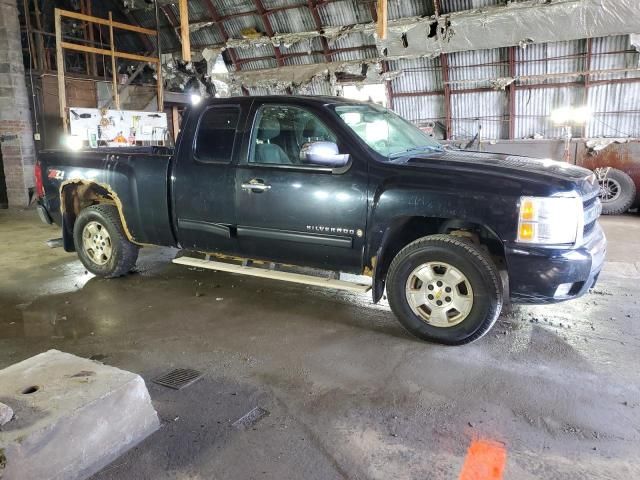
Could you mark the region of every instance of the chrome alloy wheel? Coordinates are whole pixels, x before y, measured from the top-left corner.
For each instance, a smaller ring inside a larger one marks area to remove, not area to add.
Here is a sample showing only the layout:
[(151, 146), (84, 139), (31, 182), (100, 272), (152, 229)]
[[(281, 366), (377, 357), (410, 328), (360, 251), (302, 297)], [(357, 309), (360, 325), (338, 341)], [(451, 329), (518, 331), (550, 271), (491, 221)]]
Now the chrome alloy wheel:
[(606, 178), (599, 180), (600, 188), (600, 198), (603, 203), (610, 202), (617, 200), (621, 193), (622, 188), (619, 182), (611, 178)]
[(409, 275), (406, 285), (406, 298), (413, 312), (429, 325), (442, 328), (451, 327), (459, 324), (467, 318), (473, 306), (473, 291), (470, 283), (466, 276), (458, 269), (446, 263), (440, 262), (429, 262), (419, 266)]
[(91, 261), (98, 265), (104, 265), (110, 260), (112, 253), (112, 243), (108, 232), (103, 225), (96, 221), (91, 221), (85, 225), (82, 235), (83, 243), (82, 248)]

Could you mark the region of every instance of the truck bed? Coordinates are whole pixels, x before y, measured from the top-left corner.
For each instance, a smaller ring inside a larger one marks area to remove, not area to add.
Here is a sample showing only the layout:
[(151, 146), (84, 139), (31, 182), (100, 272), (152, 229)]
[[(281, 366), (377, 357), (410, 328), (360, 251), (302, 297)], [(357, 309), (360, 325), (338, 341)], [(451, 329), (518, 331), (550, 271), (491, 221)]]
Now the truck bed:
[(50, 150), (42, 152), (39, 157), (46, 194), (44, 201), (55, 223), (60, 225), (62, 221), (60, 211), (61, 189), (71, 183), (80, 184), (91, 181), (108, 187), (122, 207), (127, 223), (127, 227), (134, 241), (141, 244), (148, 243), (164, 245), (175, 245), (170, 215), (169, 192), (168, 179), (173, 149), (165, 147), (122, 147), (124, 148), (88, 149), (78, 151), (60, 150)]

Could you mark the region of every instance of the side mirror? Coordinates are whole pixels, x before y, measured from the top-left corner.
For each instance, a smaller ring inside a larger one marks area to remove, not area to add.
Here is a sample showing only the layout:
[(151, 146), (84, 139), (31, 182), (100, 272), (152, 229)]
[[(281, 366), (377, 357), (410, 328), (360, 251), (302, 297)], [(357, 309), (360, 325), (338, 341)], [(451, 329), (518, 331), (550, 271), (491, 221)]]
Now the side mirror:
[(337, 146), (334, 142), (320, 141), (307, 143), (302, 147), (300, 153), (300, 159), (305, 163), (330, 167), (335, 168), (345, 166), (349, 160), (349, 154), (340, 154)]

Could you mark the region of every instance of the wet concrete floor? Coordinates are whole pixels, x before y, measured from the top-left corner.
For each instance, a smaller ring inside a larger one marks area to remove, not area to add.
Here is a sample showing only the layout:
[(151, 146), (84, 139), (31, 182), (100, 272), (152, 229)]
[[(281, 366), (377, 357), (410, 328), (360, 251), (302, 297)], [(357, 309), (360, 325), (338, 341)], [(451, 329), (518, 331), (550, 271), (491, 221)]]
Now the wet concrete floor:
[[(444, 347), (421, 342), (406, 334), (385, 305), (373, 305), (368, 295), (358, 295), (172, 265), (175, 249), (143, 248), (136, 273), (110, 281), (88, 275), (74, 254), (46, 247), (45, 241), (59, 236), (57, 228), (41, 224), (34, 211), (0, 210), (0, 369), (52, 347), (138, 373), (145, 379), (163, 426), (158, 432), (96, 475), (93, 479), (458, 479), (471, 441), (483, 438), (502, 443), (507, 453), (504, 479), (640, 479), (640, 242), (640, 216), (606, 217), (602, 222), (610, 240), (608, 262), (595, 291), (585, 298), (555, 306), (508, 308), (488, 337), (465, 347)], [(176, 366), (203, 370), (204, 379), (177, 392), (154, 384), (149, 380)], [(240, 428), (231, 425), (256, 406), (270, 413), (253, 425)]]

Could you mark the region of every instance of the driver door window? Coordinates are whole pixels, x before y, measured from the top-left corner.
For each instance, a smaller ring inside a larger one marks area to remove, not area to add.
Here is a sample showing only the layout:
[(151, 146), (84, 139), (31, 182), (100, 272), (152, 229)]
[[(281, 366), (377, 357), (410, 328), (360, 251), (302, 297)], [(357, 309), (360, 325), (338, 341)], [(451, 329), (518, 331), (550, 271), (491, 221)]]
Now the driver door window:
[(301, 158), (300, 153), (304, 145), (311, 142), (323, 141), (336, 143), (336, 137), (317, 116), (301, 108), (286, 106), (263, 106), (258, 113), (253, 133), (249, 163), (301, 166), (310, 166)]

